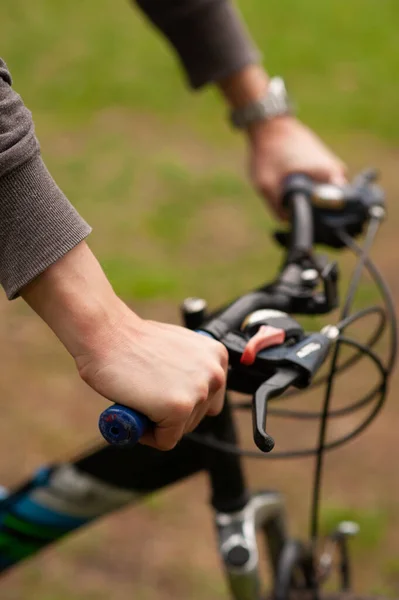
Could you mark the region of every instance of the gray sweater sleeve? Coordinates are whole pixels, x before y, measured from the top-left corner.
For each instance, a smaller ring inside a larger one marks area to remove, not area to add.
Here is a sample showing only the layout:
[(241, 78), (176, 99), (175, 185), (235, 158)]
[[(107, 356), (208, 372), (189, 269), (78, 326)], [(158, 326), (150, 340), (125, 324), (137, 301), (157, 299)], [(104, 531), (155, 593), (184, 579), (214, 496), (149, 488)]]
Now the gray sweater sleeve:
[(176, 51), (186, 72), (190, 85), (194, 88), (199, 88), (205, 84), (220, 80), (230, 75), (248, 65), (259, 61), (260, 55), (248, 34), (243, 21), (230, 0), (134, 0), (158, 29), (165, 35)]
[(11, 87), (11, 78), (4, 61), (0, 60), (0, 282), (10, 299), (17, 296), (21, 288), (69, 251), (90, 233), (90, 228), (73, 207), (58, 187), (43, 163), (30, 112), (24, 105), (19, 95), (15, 93)]

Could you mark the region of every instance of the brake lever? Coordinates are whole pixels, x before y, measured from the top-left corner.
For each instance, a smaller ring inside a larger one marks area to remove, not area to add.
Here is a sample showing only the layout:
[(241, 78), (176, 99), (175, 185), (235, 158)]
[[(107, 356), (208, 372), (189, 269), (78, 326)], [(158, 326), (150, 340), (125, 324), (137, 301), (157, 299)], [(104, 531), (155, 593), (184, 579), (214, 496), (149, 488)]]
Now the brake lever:
[(253, 436), (255, 443), (260, 450), (264, 452), (269, 452), (274, 449), (275, 441), (266, 431), (267, 406), (270, 399), (283, 393), (290, 386), (295, 384), (301, 378), (301, 374), (298, 370), (289, 368), (281, 368), (269, 379), (262, 384), (255, 393), (252, 408)]
[(266, 425), (268, 402), (272, 398), (280, 395), (291, 385), (301, 388), (306, 387), (310, 384), (312, 377), (318, 370), (328, 355), (331, 345), (337, 338), (340, 330), (333, 326), (327, 326), (319, 333), (314, 333), (305, 337), (291, 347), (287, 347), (283, 344), (260, 351), (257, 356), (258, 363), (264, 361), (271, 368), (274, 364), (275, 371), (257, 390), (254, 395), (252, 407), (253, 427), (253, 435), (255, 443), (262, 452), (270, 452), (274, 447), (274, 439), (266, 432)]

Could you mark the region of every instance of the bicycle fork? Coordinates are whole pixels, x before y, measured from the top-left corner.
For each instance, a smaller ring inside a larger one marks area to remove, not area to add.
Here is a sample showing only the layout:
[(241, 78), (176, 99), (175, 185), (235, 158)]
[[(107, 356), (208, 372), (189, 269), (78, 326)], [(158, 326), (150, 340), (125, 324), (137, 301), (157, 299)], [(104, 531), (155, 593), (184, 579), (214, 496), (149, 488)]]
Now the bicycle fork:
[(267, 547), (274, 575), (277, 571), (279, 558), (287, 541), (286, 524), (286, 519), (282, 496), (278, 492), (268, 491), (259, 493), (253, 496), (242, 510), (232, 513), (215, 512), (215, 521), (219, 550), (231, 591), (233, 600), (262, 600), (259, 553), (256, 537), (257, 531), (262, 531)]

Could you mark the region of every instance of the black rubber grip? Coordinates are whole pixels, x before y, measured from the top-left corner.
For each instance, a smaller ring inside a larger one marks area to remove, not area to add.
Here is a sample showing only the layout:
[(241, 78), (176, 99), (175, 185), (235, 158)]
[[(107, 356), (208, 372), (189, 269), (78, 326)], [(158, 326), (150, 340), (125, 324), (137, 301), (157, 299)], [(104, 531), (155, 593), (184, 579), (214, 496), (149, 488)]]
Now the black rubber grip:
[(312, 208), (308, 196), (301, 192), (296, 192), (291, 195), (290, 203), (291, 215), (291, 224), (292, 228), (289, 253), (290, 255), (299, 254), (308, 254), (312, 251), (314, 237)]
[(291, 231), (287, 262), (295, 262), (300, 258), (311, 253), (314, 241), (314, 235), (313, 214), (311, 202), (311, 197), (314, 185), (313, 181), (309, 177), (299, 174), (293, 174), (286, 178), (283, 185), (283, 205), (290, 211)]

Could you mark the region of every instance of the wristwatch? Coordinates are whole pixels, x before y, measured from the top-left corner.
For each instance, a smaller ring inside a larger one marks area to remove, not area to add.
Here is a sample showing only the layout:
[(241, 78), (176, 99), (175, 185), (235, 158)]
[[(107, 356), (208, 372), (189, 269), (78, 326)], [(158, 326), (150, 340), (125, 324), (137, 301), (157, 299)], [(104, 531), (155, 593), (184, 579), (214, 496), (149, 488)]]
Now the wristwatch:
[(293, 114), (293, 109), (288, 96), (284, 81), (281, 77), (275, 77), (270, 80), (266, 95), (258, 100), (251, 103), (243, 107), (235, 109), (231, 112), (230, 117), (231, 122), (234, 127), (240, 129), (246, 128), (252, 123), (260, 121), (268, 121), (278, 116)]

